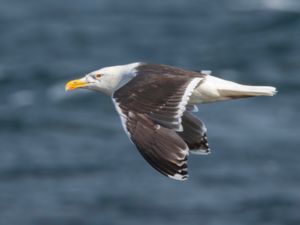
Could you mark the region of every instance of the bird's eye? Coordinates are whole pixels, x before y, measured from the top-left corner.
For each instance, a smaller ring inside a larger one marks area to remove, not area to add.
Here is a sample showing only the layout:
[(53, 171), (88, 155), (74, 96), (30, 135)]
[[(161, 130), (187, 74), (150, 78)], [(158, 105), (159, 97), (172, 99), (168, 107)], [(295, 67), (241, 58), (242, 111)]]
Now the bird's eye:
[(103, 75), (101, 74), (96, 74), (95, 77), (97, 78), (99, 78)]

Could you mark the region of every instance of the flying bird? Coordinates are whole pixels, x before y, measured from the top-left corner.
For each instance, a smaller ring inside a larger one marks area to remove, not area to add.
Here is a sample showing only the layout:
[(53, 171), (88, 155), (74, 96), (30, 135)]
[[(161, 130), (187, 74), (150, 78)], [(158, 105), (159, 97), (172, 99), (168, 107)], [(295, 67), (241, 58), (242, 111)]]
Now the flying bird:
[(124, 129), (128, 136), (135, 145), (143, 157), (158, 171), (164, 175), (177, 180), (186, 180), (188, 177), (188, 172), (187, 161), (189, 153), (205, 155), (210, 153), (207, 136), (207, 129), (204, 123), (192, 113), (198, 110), (197, 105), (200, 104), (226, 100), (258, 96), (272, 96), (276, 94), (276, 88), (269, 86), (255, 86), (243, 85), (215, 77), (210, 75), (210, 71), (193, 71), (166, 65), (144, 63), (138, 62), (124, 65), (105, 67), (87, 74), (83, 78), (75, 80), (69, 81), (65, 87), (67, 91), (82, 88), (98, 91), (110, 96), (120, 117)]

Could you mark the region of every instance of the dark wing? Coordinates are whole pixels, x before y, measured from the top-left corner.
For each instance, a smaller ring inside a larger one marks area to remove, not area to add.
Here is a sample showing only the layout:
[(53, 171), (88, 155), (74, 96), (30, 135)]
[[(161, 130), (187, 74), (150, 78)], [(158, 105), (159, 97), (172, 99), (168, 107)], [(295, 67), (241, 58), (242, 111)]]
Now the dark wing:
[(117, 110), (120, 114), (123, 126), (128, 135), (137, 147), (144, 158), (156, 169), (163, 174), (172, 178), (182, 180), (187, 179), (187, 163), (188, 147), (185, 143), (175, 131), (182, 131), (181, 118), (186, 108), (190, 95), (202, 78), (196, 77), (188, 77), (165, 74), (164, 76), (153, 74), (138, 75), (126, 84), (113, 93), (113, 99)]
[(185, 142), (181, 139), (175, 131), (166, 128), (154, 123), (148, 116), (144, 114), (140, 114), (130, 113), (127, 120), (126, 125), (131, 139), (138, 149), (144, 158), (157, 170), (161, 173), (165, 175), (174, 179), (183, 180), (187, 179), (188, 175), (187, 166), (188, 147)]
[(182, 120), (183, 132), (178, 132), (178, 135), (185, 141), (189, 148), (191, 153), (198, 154), (208, 154), (210, 153), (210, 149), (208, 144), (207, 135), (207, 130), (205, 124), (199, 119), (190, 112), (186, 111), (183, 115)]
[(199, 77), (192, 77), (179, 76), (168, 74), (163, 75), (163, 76), (155, 74), (149, 74), (145, 75), (138, 75), (135, 77), (125, 85), (120, 88), (113, 94), (113, 98), (119, 103), (122, 112), (134, 111), (134, 112), (146, 114), (155, 122), (168, 128), (178, 131), (182, 131), (181, 118), (186, 108), (190, 96), (195, 88), (202, 79)]

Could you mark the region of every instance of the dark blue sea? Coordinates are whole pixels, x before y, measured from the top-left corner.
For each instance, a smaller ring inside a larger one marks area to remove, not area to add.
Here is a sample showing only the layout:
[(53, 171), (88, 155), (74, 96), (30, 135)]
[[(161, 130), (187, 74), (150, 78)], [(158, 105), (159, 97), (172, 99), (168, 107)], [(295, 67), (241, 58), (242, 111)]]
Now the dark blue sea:
[[(53, 1), (49, 0), (0, 0), (0, 225), (151, 225), (155, 224), (162, 225), (300, 225), (300, 0), (226, 0), (222, 1), (200, 0), (154, 0), (150, 1), (128, 0)], [(280, 92), (274, 97), (262, 97), (201, 105), (196, 115), (206, 123), (212, 153), (208, 156), (189, 155), (189, 180), (185, 182), (174, 181), (161, 175), (149, 166), (128, 139), (122, 128), (117, 114), (109, 98), (97, 93), (83, 90), (65, 93), (64, 85), (68, 81), (105, 66), (130, 63), (138, 61), (167, 64), (196, 70), (213, 70), (213, 75), (245, 84), (276, 86)]]

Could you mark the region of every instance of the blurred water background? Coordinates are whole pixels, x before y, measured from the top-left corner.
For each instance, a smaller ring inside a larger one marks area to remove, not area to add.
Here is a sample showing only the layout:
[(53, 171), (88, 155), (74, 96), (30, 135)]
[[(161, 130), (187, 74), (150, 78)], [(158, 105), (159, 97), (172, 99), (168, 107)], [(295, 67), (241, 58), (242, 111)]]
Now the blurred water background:
[[(85, 1), (15, 0), (1, 0), (0, 5), (0, 215), (0, 225), (51, 225), (112, 224), (132, 225), (173, 224), (238, 225), (242, 224), (285, 225), (300, 225), (300, 219), (300, 133), (299, 104), (300, 70), (300, 0), (228, 0), (224, 1), (196, 0), (187, 1), (175, 0), (130, 1), (98, 0)], [(67, 81), (104, 66), (129, 63), (137, 61), (161, 63), (197, 70), (211, 70), (220, 77), (248, 84), (277, 86), (279, 93), (276, 97), (254, 98), (200, 106), (197, 114), (207, 125), (212, 154), (205, 157), (191, 155), (189, 162), (190, 179), (186, 182), (177, 182), (160, 175), (145, 162), (128, 139), (122, 128), (110, 99), (96, 93), (83, 90), (70, 93), (64, 92), (64, 85)]]

